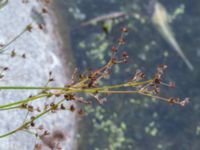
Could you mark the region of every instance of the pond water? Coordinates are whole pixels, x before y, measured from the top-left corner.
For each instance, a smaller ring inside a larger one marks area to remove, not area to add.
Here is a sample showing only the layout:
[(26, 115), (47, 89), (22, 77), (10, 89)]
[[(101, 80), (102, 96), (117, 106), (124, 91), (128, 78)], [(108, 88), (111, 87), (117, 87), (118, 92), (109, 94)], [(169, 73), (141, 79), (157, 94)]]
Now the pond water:
[[(129, 31), (126, 37), (126, 45), (121, 48), (129, 53), (129, 60), (127, 64), (116, 66), (113, 70), (114, 77), (110, 80), (106, 81), (105, 84), (114, 84), (126, 81), (130, 78), (137, 69), (141, 69), (145, 73), (147, 77), (152, 77), (157, 65), (165, 63), (168, 67), (164, 77), (165, 82), (172, 81), (176, 83), (176, 89), (171, 89), (163, 88), (162, 96), (171, 97), (190, 97), (191, 101), (186, 107), (182, 107), (168, 104), (160, 101), (152, 101), (152, 98), (135, 95), (113, 95), (108, 97), (108, 101), (102, 106), (95, 104), (86, 108), (87, 114), (81, 121), (79, 127), (79, 149), (84, 150), (144, 150), (148, 149), (161, 150), (198, 150), (200, 146), (199, 140), (200, 138), (200, 101), (199, 103), (200, 94), (200, 30), (199, 26), (200, 22), (200, 1), (194, 0), (164, 0), (160, 1), (171, 16), (171, 21), (170, 25), (173, 31), (175, 37), (182, 50), (194, 67), (193, 71), (189, 70), (185, 63), (172, 47), (166, 41), (161, 35), (152, 23), (147, 11), (149, 1), (131, 0), (118, 1), (116, 0), (86, 0), (88, 1), (80, 0), (65, 0), (56, 2), (59, 8), (60, 14), (64, 16), (64, 24), (70, 27), (71, 43), (76, 64), (80, 71), (101, 66), (109, 59), (110, 49), (116, 42), (120, 34), (120, 28), (126, 26)], [(95, 25), (81, 26), (81, 23), (87, 20), (104, 15), (109, 14), (115, 12), (124, 12), (129, 15), (124, 17), (120, 17), (111, 22), (100, 22)], [(105, 33), (105, 26), (110, 29)]]

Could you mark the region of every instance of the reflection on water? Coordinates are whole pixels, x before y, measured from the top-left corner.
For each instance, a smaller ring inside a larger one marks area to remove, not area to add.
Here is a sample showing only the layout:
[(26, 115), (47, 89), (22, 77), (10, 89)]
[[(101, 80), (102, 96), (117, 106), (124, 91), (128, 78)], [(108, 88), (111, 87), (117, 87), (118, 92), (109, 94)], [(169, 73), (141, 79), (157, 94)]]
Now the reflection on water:
[[(167, 44), (153, 26), (146, 12), (148, 1), (133, 0), (119, 1), (114, 0), (106, 1), (90, 0), (86, 1), (82, 0), (70, 1), (67, 3), (65, 0), (59, 8), (68, 15), (68, 22), (71, 26), (72, 49), (79, 69), (83, 70), (90, 67), (94, 68), (103, 64), (108, 57), (109, 49), (116, 40), (120, 33), (119, 32), (120, 27), (127, 26), (130, 31), (127, 37), (127, 45), (122, 48), (129, 52), (130, 59), (128, 65), (113, 69), (117, 76), (111, 79), (110, 84), (123, 81), (129, 78), (138, 67), (150, 76), (158, 64), (166, 63), (168, 66), (167, 74), (165, 80), (167, 81), (171, 80), (177, 83), (176, 89), (163, 91), (164, 95), (180, 96), (182, 98), (187, 97), (191, 97), (191, 103), (186, 107), (182, 108), (159, 102), (152, 102), (149, 98), (132, 95), (118, 95), (110, 96), (108, 102), (101, 107), (97, 106), (88, 109), (88, 116), (84, 117), (80, 127), (80, 146), (82, 150), (105, 149), (112, 149), (127, 150), (138, 149), (143, 150), (150, 149), (173, 150), (198, 150), (200, 145), (199, 141), (200, 131), (199, 109), (200, 105), (199, 99), (200, 95), (200, 71), (199, 67), (200, 61), (198, 53), (200, 49), (200, 30), (199, 26), (200, 22), (199, 16), (200, 12), (200, 2), (193, 0), (189, 1), (185, 0), (180, 0), (170, 1), (164, 0), (160, 1), (166, 8), (172, 16), (177, 14), (170, 24), (174, 31), (176, 39), (182, 48), (185, 54), (194, 66), (194, 71), (190, 71), (174, 50)], [(92, 26), (80, 27), (81, 19), (90, 19), (111, 12), (123, 12), (135, 14), (140, 14), (139, 18), (129, 15), (124, 18), (113, 20), (111, 27), (111, 31), (106, 35), (102, 30), (102, 23)], [(179, 12), (184, 5), (184, 10), (181, 14)], [(79, 18), (77, 14), (84, 16)]]

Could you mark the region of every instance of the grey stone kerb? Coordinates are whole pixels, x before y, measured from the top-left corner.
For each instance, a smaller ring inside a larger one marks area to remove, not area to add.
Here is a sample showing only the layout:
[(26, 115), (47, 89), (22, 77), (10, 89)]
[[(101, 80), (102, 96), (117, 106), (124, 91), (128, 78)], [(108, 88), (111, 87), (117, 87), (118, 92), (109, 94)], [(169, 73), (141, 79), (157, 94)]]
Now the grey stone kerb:
[[(0, 66), (9, 67), (9, 71), (6, 72), (4, 78), (0, 80), (0, 86), (44, 86), (48, 79), (48, 75), (49, 71), (52, 71), (56, 81), (50, 86), (63, 86), (70, 77), (70, 71), (64, 60), (65, 53), (63, 51), (61, 39), (56, 31), (53, 20), (55, 20), (50, 13), (40, 15), (40, 11), (42, 10), (43, 4), (35, 0), (31, 0), (26, 4), (22, 3), (22, 0), (10, 0), (8, 4), (0, 10), (0, 43), (4, 44), (8, 42), (25, 28), (25, 26), (31, 23), (34, 27), (32, 32), (23, 34), (20, 38), (7, 48), (5, 54), (0, 54)], [(52, 131), (58, 129), (62, 130), (66, 135), (66, 139), (62, 144), (64, 150), (73, 150), (75, 143), (74, 137), (76, 129), (75, 124), (75, 114), (68, 111), (63, 111), (54, 114), (50, 113), (37, 121), (37, 124), (43, 124), (46, 129), (51, 132)], [(10, 136), (0, 139), (0, 150), (33, 150), (36, 142), (38, 142), (35, 137), (25, 132), (22, 131)], [(0, 135), (15, 129), (21, 125), (26, 115), (26, 111), (18, 110), (12, 110), (8, 111), (0, 111)], [(33, 95), (40, 91), (8, 91), (0, 90), (0, 105), (24, 99), (31, 95)], [(27, 58), (23, 59), (19, 57), (10, 58), (6, 53), (10, 52), (14, 49), (18, 55), (25, 53)], [(43, 23), (46, 27), (44, 31), (38, 28), (38, 23)], [(45, 101), (40, 100), (33, 103), (36, 105), (41, 106)]]

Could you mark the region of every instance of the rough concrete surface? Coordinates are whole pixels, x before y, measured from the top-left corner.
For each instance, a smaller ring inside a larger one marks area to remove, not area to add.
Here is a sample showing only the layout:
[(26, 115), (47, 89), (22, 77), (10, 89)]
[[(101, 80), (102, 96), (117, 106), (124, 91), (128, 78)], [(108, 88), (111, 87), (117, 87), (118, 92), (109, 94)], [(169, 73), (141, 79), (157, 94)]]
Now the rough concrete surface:
[[(62, 50), (62, 43), (56, 31), (54, 24), (56, 19), (51, 16), (50, 13), (40, 14), (43, 4), (35, 0), (30, 0), (28, 4), (23, 4), (21, 0), (10, 0), (6, 6), (0, 9), (0, 44), (5, 44), (22, 31), (25, 27), (27, 25), (31, 23), (33, 26), (32, 32), (27, 32), (24, 34), (17, 40), (9, 46), (3, 54), (0, 54), (0, 66), (9, 67), (9, 70), (5, 73), (5, 77), (0, 80), (0, 86), (44, 86), (48, 79), (48, 75), (49, 71), (52, 71), (55, 78), (55, 82), (49, 85), (56, 86), (63, 86), (70, 77), (70, 71), (65, 63), (64, 58), (65, 54)], [(37, 124), (43, 124), (46, 129), (51, 132), (56, 129), (62, 130), (66, 134), (66, 139), (62, 144), (64, 150), (73, 150), (75, 144), (74, 140), (75, 134), (75, 114), (68, 111), (64, 111), (53, 114), (51, 113), (36, 121)], [(26, 132), (22, 131), (7, 137), (0, 139), (0, 150), (33, 150), (35, 143), (41, 143), (35, 137)], [(19, 127), (22, 123), (26, 115), (26, 111), (18, 110), (11, 110), (9, 111), (0, 111), (0, 135), (4, 134)], [(10, 91), (0, 90), (0, 105), (24, 99), (31, 95), (33, 95), (40, 91)], [(10, 58), (9, 54), (14, 48), (17, 54), (17, 55), (26, 54), (26, 60), (19, 57)], [(39, 29), (37, 25), (41, 23), (46, 25), (44, 30)], [(39, 100), (33, 103), (40, 106), (45, 102), (40, 100)]]

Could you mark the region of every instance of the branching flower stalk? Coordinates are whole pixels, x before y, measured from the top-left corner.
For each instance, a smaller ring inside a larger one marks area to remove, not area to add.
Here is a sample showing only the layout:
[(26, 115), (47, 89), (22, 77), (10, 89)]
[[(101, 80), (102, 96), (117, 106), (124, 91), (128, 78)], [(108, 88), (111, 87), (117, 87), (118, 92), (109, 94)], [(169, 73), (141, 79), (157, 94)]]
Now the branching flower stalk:
[[(60, 87), (14, 87), (0, 86), (0, 90), (45, 90), (46, 92), (39, 95), (33, 96), (29, 98), (15, 102), (3, 105), (0, 105), (0, 110), (6, 110), (12, 108), (13, 106), (17, 108), (19, 108), (21, 103), (22, 104), (27, 103), (32, 101), (37, 100), (41, 98), (58, 95), (72, 94), (77, 93), (88, 93), (92, 94), (96, 93), (113, 94), (127, 94), (138, 93), (140, 92), (136, 90), (134, 91), (129, 91), (115, 90), (115, 89), (123, 87), (136, 87), (140, 85), (144, 85), (153, 81), (151, 80), (147, 80), (147, 81), (131, 83), (127, 83), (115, 85), (109, 86), (105, 86), (97, 88), (85, 88), (85, 86), (84, 84), (84, 88), (78, 87), (68, 87), (70, 88), (62, 87), (64, 88)], [(55, 91), (49, 91), (51, 90), (57, 90)]]
[[(17, 40), (28, 31), (29, 32), (33, 31), (32, 30), (32, 25), (30, 24), (28, 24), (21, 32), (8, 42), (5, 44), (0, 44), (0, 55), (6, 55), (11, 57), (12, 58), (17, 57), (15, 56), (22, 58), (26, 59), (24, 58), (26, 58), (26, 54), (18, 55), (15, 50), (10, 51), (12, 52), (6, 53), (7, 48), (13, 43)], [(1, 80), (4, 76), (4, 72), (5, 72), (10, 69), (8, 67), (0, 66), (0, 78)]]
[[(52, 110), (50, 109), (52, 108), (50, 108), (46, 110), (41, 113), (40, 113), (31, 119), (31, 120), (24, 122), (25, 123), (21, 125), (21, 126), (14, 130), (5, 134), (0, 136), (0, 138), (2, 138), (8, 136), (17, 132), (18, 131), (23, 130), (27, 128), (28, 128), (29, 125), (39, 118), (43, 116)], [(61, 100), (57, 103), (54, 105), (58, 106), (62, 103), (64, 103), (62, 102), (66, 100), (64, 99)]]
[(1, 48), (0, 46), (0, 53), (3, 53), (8, 46), (9, 46), (22, 36), (22, 35), (28, 31), (29, 32), (31, 32), (32, 28), (32, 25), (30, 24), (28, 25), (17, 35), (11, 40), (6, 44), (4, 46), (3, 44)]
[[(69, 106), (66, 106), (69, 100), (71, 101), (85, 105), (91, 104), (92, 102), (88, 97), (96, 100), (98, 104), (102, 104), (106, 101), (106, 97), (111, 94), (138, 94), (161, 100), (171, 104), (177, 104), (181, 106), (185, 106), (189, 101), (188, 97), (181, 101), (179, 98), (166, 98), (160, 95), (160, 86), (167, 86), (171, 88), (176, 87), (172, 82), (166, 83), (162, 82), (162, 77), (167, 66), (165, 65), (159, 65), (151, 79), (145, 79), (145, 75), (142, 71), (137, 71), (129, 80), (123, 83), (112, 85), (104, 85), (102, 86), (98, 83), (103, 79), (107, 79), (108, 76), (111, 76), (113, 65), (127, 63), (128, 59), (128, 55), (127, 52), (122, 52), (121, 57), (117, 56), (120, 47), (125, 44), (125, 39), (124, 37), (128, 31), (126, 28), (121, 28), (121, 35), (116, 46), (111, 47), (111, 56), (107, 64), (100, 68), (89, 72), (84, 74), (78, 74), (76, 70), (72, 76), (71, 81), (63, 87), (53, 87), (46, 85), (54, 80), (51, 76), (45, 86), (40, 87), (17, 86), (0, 86), (0, 90), (40, 90), (41, 92), (36, 95), (31, 96), (26, 99), (2, 105), (0, 105), (0, 111), (4, 111), (14, 109), (21, 109), (26, 110), (29, 112), (36, 112), (36, 115), (31, 117), (29, 120), (25, 120), (21, 126), (16, 129), (5, 134), (0, 136), (2, 138), (13, 134), (19, 131), (30, 131), (31, 127), (35, 127), (35, 121), (43, 116), (48, 113), (64, 110), (75, 111), (80, 115), (84, 114), (83, 109), (76, 108), (73, 104)], [(49, 104), (44, 104), (44, 108), (39, 108), (32, 105), (31, 102), (38, 101), (43, 98), (53, 98), (57, 99)]]

